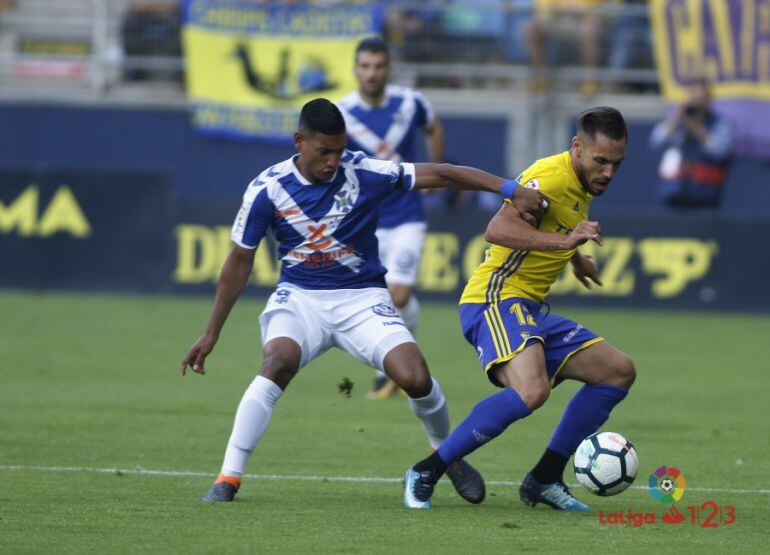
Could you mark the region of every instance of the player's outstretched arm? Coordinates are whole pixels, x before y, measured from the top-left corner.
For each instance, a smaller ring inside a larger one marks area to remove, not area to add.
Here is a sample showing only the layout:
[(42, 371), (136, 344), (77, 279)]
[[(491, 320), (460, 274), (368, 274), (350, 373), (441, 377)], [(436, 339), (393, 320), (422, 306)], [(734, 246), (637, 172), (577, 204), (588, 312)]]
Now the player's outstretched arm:
[(544, 211), (548, 205), (544, 197), (535, 191), (518, 186), (515, 182), (510, 181), (476, 168), (449, 164), (431, 164), (415, 164), (415, 188), (426, 189), (449, 187), (465, 190), (471, 190), (486, 191), (501, 194), (512, 201), (514, 207), (527, 222), (534, 224), (540, 220)]
[(195, 372), (201, 374), (205, 373), (204, 363), (206, 358), (213, 350), (223, 326), (232, 308), (247, 282), (252, 269), (256, 249), (247, 249), (238, 245), (234, 245), (222, 268), (219, 279), (213, 309), (204, 333), (193, 345), (188, 351), (181, 364), (181, 373), (185, 376), (188, 366)]
[(569, 235), (540, 231), (522, 218), (517, 209), (509, 203), (504, 203), (504, 205), (488, 224), (485, 237), (488, 242), (516, 250), (542, 251), (571, 250), (591, 240), (600, 245), (602, 244), (601, 230), (598, 222), (587, 220), (579, 223)]

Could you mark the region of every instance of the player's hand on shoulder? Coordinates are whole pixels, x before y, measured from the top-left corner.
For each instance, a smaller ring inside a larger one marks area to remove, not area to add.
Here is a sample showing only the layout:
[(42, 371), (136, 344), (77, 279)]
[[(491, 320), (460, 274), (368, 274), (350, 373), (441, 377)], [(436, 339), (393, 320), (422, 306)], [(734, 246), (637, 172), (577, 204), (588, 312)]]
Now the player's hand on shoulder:
[(601, 246), (603, 243), (603, 239), (601, 235), (601, 228), (599, 222), (596, 221), (584, 220), (575, 227), (566, 238), (566, 245), (567, 249), (573, 249), (591, 240)]
[(197, 340), (188, 351), (182, 362), (180, 370), (183, 376), (186, 375), (188, 366), (195, 372), (201, 374), (205, 374), (205, 369), (204, 367), (205, 359), (213, 350), (218, 338), (210, 334), (204, 334)]
[(518, 187), (511, 201), (513, 205), (526, 222), (535, 227), (539, 226), (543, 216), (548, 206), (548, 201), (542, 194), (533, 189)]

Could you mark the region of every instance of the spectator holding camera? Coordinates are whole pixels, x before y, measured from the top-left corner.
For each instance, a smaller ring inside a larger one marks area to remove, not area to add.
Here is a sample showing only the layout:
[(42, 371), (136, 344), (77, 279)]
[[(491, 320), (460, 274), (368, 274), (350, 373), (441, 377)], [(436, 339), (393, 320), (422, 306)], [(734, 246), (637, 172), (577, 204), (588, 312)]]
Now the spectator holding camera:
[(680, 106), (667, 118), (659, 123), (652, 131), (650, 142), (652, 148), (663, 151), (659, 167), (660, 185), (659, 191), (665, 203), (669, 206), (691, 208), (714, 208), (720, 205), (731, 159), (733, 144), (732, 133), (728, 122), (712, 111), (710, 89), (708, 82), (702, 78), (691, 84), (689, 90), (690, 96), (688, 101)]

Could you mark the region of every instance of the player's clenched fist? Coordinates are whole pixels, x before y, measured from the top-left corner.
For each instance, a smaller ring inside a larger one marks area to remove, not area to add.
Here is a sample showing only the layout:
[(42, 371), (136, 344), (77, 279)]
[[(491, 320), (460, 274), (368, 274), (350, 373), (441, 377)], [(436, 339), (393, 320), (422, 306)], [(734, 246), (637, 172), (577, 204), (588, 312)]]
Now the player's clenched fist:
[(595, 221), (586, 220), (579, 223), (566, 238), (566, 249), (568, 250), (573, 249), (591, 240), (601, 246), (604, 243), (601, 235), (601, 228), (599, 222)]

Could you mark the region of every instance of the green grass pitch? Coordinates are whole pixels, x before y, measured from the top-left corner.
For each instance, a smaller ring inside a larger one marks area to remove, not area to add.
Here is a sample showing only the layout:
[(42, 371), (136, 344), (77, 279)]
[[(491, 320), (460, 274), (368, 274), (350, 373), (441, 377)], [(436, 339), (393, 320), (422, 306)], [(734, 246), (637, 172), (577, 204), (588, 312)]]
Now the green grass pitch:
[[(442, 480), (428, 512), (403, 509), (400, 478), (406, 467), (428, 452), (425, 436), (402, 397), (380, 402), (365, 400), (373, 372), (336, 350), (305, 367), (279, 402), (270, 429), (248, 465), (249, 474), (277, 476), (246, 479), (236, 504), (207, 506), (199, 501), (219, 467), (237, 403), (260, 362), (259, 301), (242, 298), (230, 318), (204, 376), (178, 374), (181, 357), (203, 328), (212, 300), (204, 298), (119, 297), (2, 292), (0, 300), (0, 553), (516, 553), (520, 552), (765, 553), (770, 513), (769, 317), (756, 315), (553, 308), (597, 331), (634, 358), (638, 368), (638, 382), (604, 428), (621, 432), (635, 443), (641, 460), (636, 487), (616, 497), (598, 498), (574, 485), (577, 496), (592, 506), (590, 514), (565, 514), (542, 507), (528, 508), (519, 501), (515, 484), (538, 458), (562, 410), (578, 384), (566, 383), (555, 390), (545, 407), (469, 457), (489, 481), (487, 501), (477, 507), (466, 503)], [(424, 303), (418, 340), (447, 397), (454, 424), (480, 399), (493, 392), (461, 334), (454, 306)], [(677, 526), (660, 522), (666, 508), (645, 492), (648, 475), (662, 464), (682, 469), (689, 487), (678, 507), (689, 518)], [(736, 522), (707, 529), (690, 523), (688, 508), (709, 502), (735, 507)], [(656, 523), (640, 527), (602, 524), (598, 515), (629, 511), (656, 514)], [(337, 393), (337, 384), (346, 377), (355, 383), (350, 400)], [(378, 479), (341, 481), (334, 477)]]

